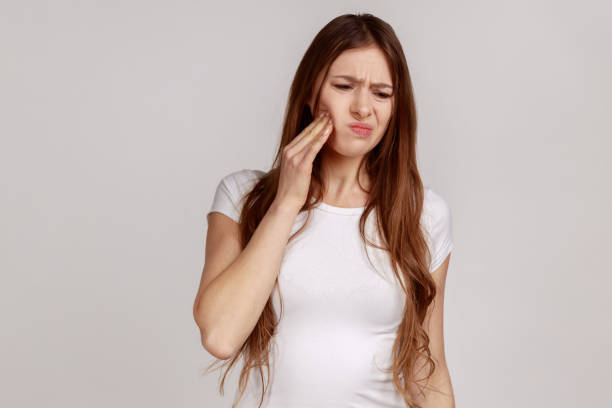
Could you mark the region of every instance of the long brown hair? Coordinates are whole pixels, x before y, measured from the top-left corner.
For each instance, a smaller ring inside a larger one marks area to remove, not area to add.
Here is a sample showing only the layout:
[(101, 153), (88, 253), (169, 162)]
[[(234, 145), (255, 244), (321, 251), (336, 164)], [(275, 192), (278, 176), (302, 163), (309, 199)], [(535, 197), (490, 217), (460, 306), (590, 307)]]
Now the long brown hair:
[[(388, 252), (395, 277), (399, 279), (405, 298), (403, 318), (398, 328), (392, 352), (393, 365), (385, 371), (392, 374), (394, 387), (402, 396), (407, 406), (422, 408), (412, 397), (411, 391), (417, 389), (422, 396), (436, 367), (429, 348), (429, 338), (422, 325), (428, 308), (436, 295), (436, 287), (428, 268), (431, 257), (420, 223), (424, 197), (424, 189), (417, 166), (416, 149), (416, 111), (411, 81), (403, 50), (391, 26), (384, 21), (370, 14), (346, 14), (334, 18), (316, 35), (299, 64), (290, 91), (285, 115), (281, 141), (271, 170), (262, 176), (246, 196), (240, 217), (240, 224), (243, 248), (247, 244), (275, 197), (278, 185), (283, 148), (313, 120), (313, 113), (307, 104), (319, 73), (324, 72), (323, 84), (333, 61), (345, 50), (371, 46), (378, 46), (384, 54), (392, 74), (394, 105), (387, 131), (378, 144), (365, 155), (359, 167), (359, 172), (364, 164), (371, 181), (368, 201), (359, 222), (361, 238), (370, 245)], [(263, 365), (268, 371), (268, 380), (262, 388), (260, 408), (269, 384), (269, 345), (278, 325), (271, 296), (253, 330), (239, 351), (221, 366), (229, 365), (223, 376), (219, 391), (222, 396), (225, 377), (242, 354), (244, 363), (239, 379), (240, 395), (238, 402), (243, 396), (251, 368), (257, 367), (263, 380)], [(325, 191), (320, 171), (320, 154), (314, 160), (310, 190), (302, 211), (308, 211), (307, 221), (313, 208), (322, 198), (314, 192)], [(373, 210), (376, 214), (377, 226), (383, 241), (382, 247), (366, 239), (364, 231), (367, 217)], [(416, 379), (418, 361), (430, 367), (425, 378)], [(320, 93), (318, 89), (313, 110), (317, 112)], [(293, 238), (305, 228), (305, 224), (288, 239)], [(275, 288), (280, 292), (277, 279)]]

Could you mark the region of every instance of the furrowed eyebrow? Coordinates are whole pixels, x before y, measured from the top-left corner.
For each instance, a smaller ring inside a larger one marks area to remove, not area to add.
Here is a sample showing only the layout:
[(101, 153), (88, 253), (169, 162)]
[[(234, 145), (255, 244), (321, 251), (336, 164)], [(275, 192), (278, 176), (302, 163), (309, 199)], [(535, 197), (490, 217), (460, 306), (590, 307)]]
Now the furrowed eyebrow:
[[(363, 83), (363, 80), (359, 80), (351, 76), (347, 75), (336, 75), (332, 77), (335, 78), (341, 78), (347, 80), (351, 82), (359, 83)], [(381, 88), (388, 88), (393, 89), (391, 85), (384, 83), (374, 83), (372, 84), (374, 87)]]

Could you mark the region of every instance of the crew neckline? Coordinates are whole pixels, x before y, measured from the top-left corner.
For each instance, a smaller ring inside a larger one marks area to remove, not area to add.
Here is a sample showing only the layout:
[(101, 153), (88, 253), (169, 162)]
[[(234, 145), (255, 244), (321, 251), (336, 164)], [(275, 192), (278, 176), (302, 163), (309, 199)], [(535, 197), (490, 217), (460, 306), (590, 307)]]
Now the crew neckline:
[(318, 203), (313, 207), (325, 211), (340, 214), (361, 214), (364, 210), (366, 206), (356, 207), (339, 207), (330, 205), (322, 201)]

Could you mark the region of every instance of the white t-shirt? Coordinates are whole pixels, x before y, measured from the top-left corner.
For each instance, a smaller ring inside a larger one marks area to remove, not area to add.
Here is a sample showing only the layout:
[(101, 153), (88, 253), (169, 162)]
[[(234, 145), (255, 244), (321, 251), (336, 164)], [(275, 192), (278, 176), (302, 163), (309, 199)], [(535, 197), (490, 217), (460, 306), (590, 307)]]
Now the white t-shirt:
[[(393, 273), (387, 252), (367, 246), (372, 265), (368, 260), (359, 230), (359, 219), (365, 207), (351, 208), (336, 207), (321, 202), (314, 208), (307, 227), (286, 246), (277, 281), (283, 298), (283, 311), (275, 336), (271, 339), (270, 372), (271, 381), (261, 408), (379, 407), (404, 408), (405, 404), (393, 387), (391, 374), (380, 371), (391, 366), (391, 352), (397, 329), (402, 319), (405, 296)], [(450, 208), (441, 197), (425, 185), (422, 225), (432, 254), (431, 272), (438, 268), (453, 248)], [(227, 174), (218, 184), (210, 211), (219, 211), (238, 222), (244, 196), (264, 173), (260, 170), (244, 169)], [(251, 370), (245, 393), (237, 406), (241, 408), (256, 408), (259, 403), (262, 384), (258, 368)], [(366, 237), (380, 245), (381, 241), (374, 232), (375, 211), (371, 211), (366, 224)], [(297, 231), (306, 221), (306, 211), (297, 215), (291, 234)], [(273, 304), (278, 317), (281, 309), (277, 291), (273, 289)], [(237, 386), (234, 401), (240, 395)]]

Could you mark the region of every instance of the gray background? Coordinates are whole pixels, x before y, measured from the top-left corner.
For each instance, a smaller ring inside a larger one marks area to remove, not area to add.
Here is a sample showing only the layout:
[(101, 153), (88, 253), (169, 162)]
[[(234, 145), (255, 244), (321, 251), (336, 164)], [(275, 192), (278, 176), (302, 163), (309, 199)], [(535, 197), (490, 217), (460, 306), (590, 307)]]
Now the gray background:
[(241, 168), (268, 169), (277, 145), (289, 85), (298, 63), (314, 35), (333, 17), (348, 12), (371, 12), (392, 24), (402, 42), (414, 83), (419, 115), (419, 159), (424, 181), (445, 198), (452, 208), (455, 246), (448, 275), (445, 322), (446, 351), (458, 407), (612, 407), (609, 384), (612, 353), (610, 240), (612, 101), (612, 6), (606, 1), (427, 1), (365, 2), (253, 2), (123, 1), (1, 1), (0, 6), (0, 126), (1, 240), (1, 292), (0, 405), (10, 407), (228, 407), (235, 390), (237, 369), (228, 380), (224, 397), (216, 395), (217, 372), (201, 378), (199, 371), (214, 360), (202, 347), (191, 309), (202, 269), (207, 211), (219, 178)]

